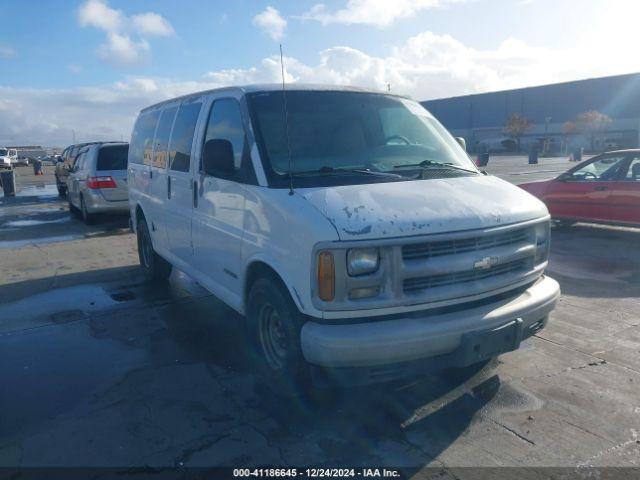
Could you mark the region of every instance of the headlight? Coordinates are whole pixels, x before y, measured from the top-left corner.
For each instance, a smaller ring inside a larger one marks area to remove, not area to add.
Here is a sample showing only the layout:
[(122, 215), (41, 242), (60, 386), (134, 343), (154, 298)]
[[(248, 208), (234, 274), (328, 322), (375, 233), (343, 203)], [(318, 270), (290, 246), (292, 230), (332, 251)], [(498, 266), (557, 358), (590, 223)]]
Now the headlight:
[(350, 249), (347, 254), (347, 269), (350, 276), (357, 276), (372, 273), (378, 270), (379, 266), (379, 250), (376, 248), (362, 248), (360, 249)]
[(550, 245), (550, 223), (549, 221), (535, 225), (535, 231), (536, 251), (535, 260), (536, 264), (542, 263), (548, 260)]

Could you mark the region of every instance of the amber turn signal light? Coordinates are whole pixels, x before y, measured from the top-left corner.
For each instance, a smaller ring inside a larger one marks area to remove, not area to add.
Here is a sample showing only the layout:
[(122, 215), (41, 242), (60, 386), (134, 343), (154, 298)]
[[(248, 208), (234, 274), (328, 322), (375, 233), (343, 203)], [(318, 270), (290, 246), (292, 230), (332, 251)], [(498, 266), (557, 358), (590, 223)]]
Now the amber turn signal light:
[(335, 275), (334, 258), (332, 253), (327, 251), (323, 251), (319, 253), (318, 260), (317, 281), (318, 279), (318, 294), (320, 299), (324, 301), (332, 301), (335, 296)]

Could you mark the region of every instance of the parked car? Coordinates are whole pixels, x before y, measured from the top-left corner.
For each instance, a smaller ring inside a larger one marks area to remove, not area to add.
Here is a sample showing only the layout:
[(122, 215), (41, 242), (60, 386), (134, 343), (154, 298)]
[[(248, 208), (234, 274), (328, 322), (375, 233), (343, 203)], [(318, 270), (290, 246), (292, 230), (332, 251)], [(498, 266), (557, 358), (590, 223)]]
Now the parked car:
[(519, 185), (520, 187), (536, 196), (545, 202), (553, 218), (566, 225), (581, 221), (630, 225), (640, 225), (640, 150), (620, 150), (599, 155), (583, 162), (554, 179), (546, 181), (534, 182)]
[(119, 143), (99, 143), (83, 147), (79, 152), (67, 178), (67, 194), (70, 210), (79, 212), (85, 223), (90, 224), (98, 213), (116, 212), (129, 213), (128, 198), (127, 173), (128, 143)]
[(22, 155), (19, 153), (14, 165), (19, 166), (28, 166), (32, 163), (33, 159), (31, 157), (24, 155)]
[(62, 161), (57, 162), (54, 174), (56, 180), (56, 184), (59, 195), (64, 196), (67, 192), (67, 179), (69, 172), (75, 161), (80, 149), (86, 146), (95, 144), (100, 142), (90, 142), (88, 143), (82, 143), (69, 146), (61, 153)]
[(258, 359), (259, 379), (276, 390), (290, 392), (326, 381), (379, 382), (422, 372), (426, 368), (465, 367), (518, 348), (522, 340), (543, 329), (560, 293), (558, 283), (544, 274), (549, 252), (549, 213), (542, 202), (508, 182), (481, 173), (451, 135), (417, 102), (398, 96), (363, 90), (296, 86), (284, 93), (281, 86), (259, 86), (213, 90), (166, 101), (142, 110), (134, 126), (129, 152), (129, 199), (142, 269), (150, 280), (166, 279), (174, 266), (187, 273), (231, 307), (246, 316), (251, 347)]

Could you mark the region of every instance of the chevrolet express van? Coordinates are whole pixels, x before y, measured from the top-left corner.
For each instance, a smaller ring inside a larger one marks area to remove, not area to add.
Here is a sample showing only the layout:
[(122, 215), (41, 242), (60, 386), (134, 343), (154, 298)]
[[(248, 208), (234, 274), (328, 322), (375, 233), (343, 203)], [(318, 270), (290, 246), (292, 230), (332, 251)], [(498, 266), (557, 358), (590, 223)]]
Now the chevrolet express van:
[(137, 234), (140, 263), (150, 279), (167, 279), (173, 266), (185, 272), (246, 318), (251, 349), (259, 360), (260, 377), (280, 389), (339, 378), (358, 383), (387, 381), (429, 368), (466, 367), (518, 348), (522, 340), (543, 329), (560, 293), (558, 283), (543, 274), (549, 258), (549, 214), (544, 204), (520, 188), (478, 171), (466, 153), (434, 117), (418, 103), (400, 96), (347, 88), (294, 85), (283, 91), (282, 86), (257, 86), (217, 89), (170, 100), (141, 110), (132, 134), (128, 160), (131, 219)]

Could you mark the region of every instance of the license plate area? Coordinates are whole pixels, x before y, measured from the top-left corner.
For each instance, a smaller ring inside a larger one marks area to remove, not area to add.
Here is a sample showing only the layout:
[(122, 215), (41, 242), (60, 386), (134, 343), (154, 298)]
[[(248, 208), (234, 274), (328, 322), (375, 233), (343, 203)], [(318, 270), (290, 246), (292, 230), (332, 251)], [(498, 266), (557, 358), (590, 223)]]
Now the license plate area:
[(486, 360), (507, 352), (518, 349), (522, 338), (522, 319), (518, 318), (493, 330), (474, 332), (463, 334), (461, 344), (458, 350), (459, 355), (457, 365), (461, 367), (466, 366)]

